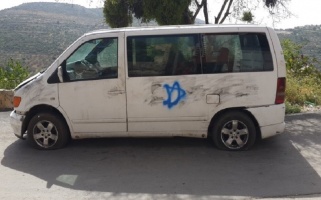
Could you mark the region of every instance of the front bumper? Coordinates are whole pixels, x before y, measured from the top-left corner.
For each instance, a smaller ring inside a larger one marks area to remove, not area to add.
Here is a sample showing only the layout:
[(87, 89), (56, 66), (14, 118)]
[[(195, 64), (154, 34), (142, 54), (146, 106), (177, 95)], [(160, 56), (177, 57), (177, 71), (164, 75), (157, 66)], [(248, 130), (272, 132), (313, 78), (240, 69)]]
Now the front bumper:
[(10, 117), (10, 123), (14, 133), (17, 137), (23, 139), (22, 127), (24, 119), (25, 119), (25, 115), (17, 114), (15, 110), (11, 112)]

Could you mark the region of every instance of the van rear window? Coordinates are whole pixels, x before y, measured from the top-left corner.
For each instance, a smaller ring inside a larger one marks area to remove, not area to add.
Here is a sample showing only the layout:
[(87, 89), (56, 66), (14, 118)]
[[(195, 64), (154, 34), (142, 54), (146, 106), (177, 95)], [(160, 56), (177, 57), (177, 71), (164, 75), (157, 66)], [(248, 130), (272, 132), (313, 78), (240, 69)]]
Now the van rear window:
[(248, 33), (246, 34), (206, 34), (202, 35), (202, 41), (204, 50), (204, 54), (202, 58), (203, 62), (203, 73), (211, 73), (234, 72), (245, 72), (268, 71), (273, 71), (273, 65), (272, 58), (268, 42), (265, 34), (259, 33)]
[(177, 35), (136, 36), (127, 37), (127, 51), (128, 77), (157, 76), (168, 76), (177, 75), (222, 73), (245, 72), (273, 71), (273, 62), (268, 41), (264, 33), (235, 33), (230, 34), (199, 34)]

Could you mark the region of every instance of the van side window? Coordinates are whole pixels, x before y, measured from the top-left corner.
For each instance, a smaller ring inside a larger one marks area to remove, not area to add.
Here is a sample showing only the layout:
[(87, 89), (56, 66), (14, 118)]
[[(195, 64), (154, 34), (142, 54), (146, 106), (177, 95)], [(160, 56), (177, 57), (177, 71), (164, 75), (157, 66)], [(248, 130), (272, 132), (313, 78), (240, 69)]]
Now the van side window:
[(154, 76), (165, 76), (189, 74), (197, 74), (201, 73), (201, 65), (197, 49), (198, 39), (198, 35), (173, 35), (151, 36), (133, 36), (127, 38), (127, 47), (128, 69), (128, 76), (131, 77)]
[(103, 39), (97, 39), (88, 41), (83, 44), (66, 60), (65, 65), (65, 76), (69, 81), (88, 80), (96, 79), (117, 78), (118, 76), (118, 38), (105, 38)]
[(239, 34), (206, 34), (202, 35), (203, 51), (204, 52), (202, 57), (204, 73), (217, 73), (240, 72), (272, 71), (273, 71), (273, 63), (269, 45), (265, 33), (241, 33)]

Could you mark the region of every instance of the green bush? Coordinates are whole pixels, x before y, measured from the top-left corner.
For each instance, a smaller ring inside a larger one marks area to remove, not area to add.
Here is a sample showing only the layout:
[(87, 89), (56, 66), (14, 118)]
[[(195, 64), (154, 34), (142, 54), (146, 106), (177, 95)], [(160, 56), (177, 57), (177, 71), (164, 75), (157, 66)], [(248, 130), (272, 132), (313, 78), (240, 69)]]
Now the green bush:
[(321, 73), (315, 66), (321, 64), (314, 58), (309, 57), (301, 54), (302, 47), (296, 44), (289, 40), (282, 41), (282, 45), (286, 62), (287, 77), (286, 90), (286, 104), (289, 113), (293, 113), (294, 111), (298, 111), (297, 107), (303, 107), (307, 101), (315, 105), (321, 105)]
[(0, 66), (0, 89), (11, 89), (15, 88), (18, 84), (24, 80), (29, 76), (29, 72), (27, 68), (22, 66), (22, 65), (19, 61), (15, 61), (12, 59), (11, 59), (8, 61), (6, 66)]
[(315, 104), (316, 105), (320, 105), (321, 103), (321, 92), (320, 81), (314, 78), (313, 75), (302, 77), (296, 76), (292, 73), (287, 73), (286, 97), (286, 101), (290, 102), (292, 105), (297, 104), (303, 106), (305, 102), (310, 102)]
[(300, 113), (301, 111), (301, 109), (302, 107), (296, 104), (292, 105), (292, 104), (286, 101), (285, 104), (285, 113), (287, 114)]

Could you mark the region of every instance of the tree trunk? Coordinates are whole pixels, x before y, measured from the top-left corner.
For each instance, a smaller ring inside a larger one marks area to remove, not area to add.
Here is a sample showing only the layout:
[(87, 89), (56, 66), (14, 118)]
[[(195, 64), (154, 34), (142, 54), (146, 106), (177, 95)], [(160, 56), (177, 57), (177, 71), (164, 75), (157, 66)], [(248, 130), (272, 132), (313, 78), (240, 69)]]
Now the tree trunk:
[(205, 21), (206, 24), (209, 24), (208, 15), (207, 0), (204, 0), (203, 3), (203, 9)]

